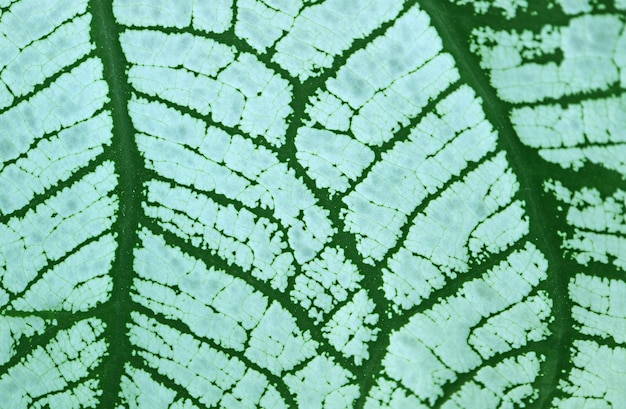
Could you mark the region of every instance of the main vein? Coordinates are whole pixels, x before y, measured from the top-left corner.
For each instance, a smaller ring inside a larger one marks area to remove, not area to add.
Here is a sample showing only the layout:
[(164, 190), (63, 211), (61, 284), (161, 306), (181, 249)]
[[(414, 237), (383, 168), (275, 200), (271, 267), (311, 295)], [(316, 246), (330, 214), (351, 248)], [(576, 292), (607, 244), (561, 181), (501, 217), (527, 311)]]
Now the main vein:
[(119, 199), (119, 210), (112, 230), (117, 234), (118, 246), (111, 270), (113, 277), (113, 287), (107, 307), (101, 317), (106, 324), (105, 336), (109, 344), (107, 361), (101, 365), (103, 369), (100, 375), (100, 385), (103, 391), (100, 402), (100, 407), (114, 407), (119, 398), (120, 386), (125, 363), (130, 361), (131, 348), (127, 334), (127, 324), (130, 319), (131, 301), (130, 292), (133, 276), (133, 250), (138, 240), (137, 234), (139, 222), (142, 212), (141, 206), (142, 182), (140, 175), (143, 168), (143, 162), (134, 139), (134, 128), (126, 106), (131, 94), (126, 73), (126, 60), (119, 42), (119, 28), (114, 19), (111, 2), (93, 0), (88, 4), (93, 15), (91, 35), (104, 66), (104, 77), (108, 84), (113, 123), (113, 138), (109, 153), (111, 158), (115, 163), (118, 182), (117, 192)]

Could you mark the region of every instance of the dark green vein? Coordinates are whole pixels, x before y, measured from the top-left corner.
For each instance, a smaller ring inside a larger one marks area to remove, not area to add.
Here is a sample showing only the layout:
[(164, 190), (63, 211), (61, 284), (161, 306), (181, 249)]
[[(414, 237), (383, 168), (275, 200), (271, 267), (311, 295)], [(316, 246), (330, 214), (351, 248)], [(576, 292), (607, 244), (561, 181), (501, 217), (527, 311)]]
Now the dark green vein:
[(67, 179), (58, 181), (57, 183), (47, 188), (43, 192), (33, 194), (33, 196), (26, 205), (7, 214), (0, 215), (0, 223), (7, 224), (11, 219), (15, 218), (22, 219), (30, 210), (34, 211), (37, 207), (39, 205), (56, 196), (61, 192), (79, 182), (97, 167), (104, 162), (107, 155), (101, 153), (90, 159), (87, 164), (82, 164), (81, 168), (71, 174)]
[[(532, 241), (548, 259), (549, 273), (546, 281), (549, 286), (553, 302), (553, 312), (554, 320), (551, 327), (554, 336), (547, 341), (552, 344), (553, 350), (546, 358), (542, 368), (544, 377), (542, 390), (556, 391), (558, 387), (560, 369), (568, 365), (569, 357), (568, 345), (572, 345), (571, 330), (574, 324), (570, 314), (570, 302), (565, 294), (570, 275), (562, 258), (560, 248), (561, 240), (555, 227), (556, 213), (555, 208), (546, 203), (546, 196), (543, 192), (543, 181), (546, 175), (555, 175), (547, 171), (555, 168), (546, 165), (535, 150), (527, 147), (520, 142), (509, 119), (509, 106), (499, 99), (495, 90), (491, 87), (488, 76), (480, 66), (479, 58), (469, 51), (469, 40), (473, 26), (470, 18), (459, 21), (459, 17), (449, 12), (442, 2), (434, 0), (423, 0), (421, 7), (431, 15), (432, 22), (442, 39), (445, 48), (454, 58), (463, 80), (474, 89), (483, 101), (483, 107), (487, 118), (499, 132), (498, 146), (507, 152), (507, 157), (521, 184), (520, 197), (525, 201), (527, 212), (530, 217), (530, 236)], [(540, 394), (536, 407), (544, 407), (550, 403), (550, 394)]]
[(124, 372), (124, 364), (131, 359), (131, 347), (127, 334), (127, 324), (130, 319), (130, 287), (132, 283), (133, 250), (138, 241), (137, 232), (142, 211), (140, 206), (142, 185), (139, 175), (143, 163), (134, 140), (134, 129), (127, 110), (127, 102), (131, 96), (126, 73), (126, 60), (119, 42), (119, 27), (115, 24), (111, 2), (93, 0), (88, 3), (93, 16), (91, 34), (104, 67), (104, 78), (108, 84), (111, 103), (114, 134), (110, 151), (111, 157), (116, 159), (116, 170), (119, 176), (117, 191), (120, 202), (117, 219), (112, 228), (117, 233), (118, 245), (112, 267), (113, 284), (108, 313), (101, 316), (106, 325), (105, 336), (110, 347), (100, 377), (103, 392), (99, 407), (104, 408), (113, 408), (118, 400), (121, 390), (121, 378)]
[[(206, 406), (201, 403), (199, 399), (190, 394), (189, 390), (178, 384), (172, 379), (162, 374), (156, 369), (154, 367), (150, 366), (143, 360), (136, 359), (132, 366), (137, 370), (141, 370), (149, 374), (152, 379), (163, 386), (174, 391), (178, 397), (186, 399), (198, 408), (205, 408)], [(153, 353), (142, 348), (135, 348), (139, 351), (143, 351), (148, 354), (156, 356)], [(144, 392), (141, 390), (140, 394)]]
[(491, 357), (483, 361), (477, 366), (464, 373), (456, 373), (456, 379), (449, 383), (442, 385), (443, 394), (437, 400), (432, 407), (435, 408), (440, 408), (449, 401), (449, 399), (454, 393), (460, 391), (464, 385), (471, 381), (479, 382), (474, 379), (480, 370), (486, 367), (493, 367), (507, 359), (514, 359), (528, 353), (536, 352), (536, 342), (530, 342), (527, 344), (502, 353), (498, 353)]
[[(161, 313), (157, 313), (147, 308), (140, 304), (136, 304), (136, 311), (146, 316), (154, 319), (161, 324), (175, 329), (181, 333), (189, 335), (201, 344), (204, 344), (215, 350), (222, 352), (230, 357), (235, 357), (245, 364), (246, 368), (250, 368), (263, 375), (277, 390), (281, 396), (289, 405), (294, 406), (294, 397), (291, 393), (281, 377), (273, 374), (268, 370), (251, 361), (240, 351), (219, 344), (212, 339), (202, 336), (197, 335), (183, 320), (170, 318)], [(200, 302), (204, 302), (190, 295), (189, 296)], [(151, 281), (155, 283), (162, 284), (154, 281)]]
[[(38, 408), (42, 407), (45, 408), (49, 408), (54, 407), (50, 405), (42, 406), (41, 401), (52, 396), (70, 392), (83, 384), (85, 384), (91, 379), (88, 373), (87, 376), (79, 379), (75, 381), (68, 382), (65, 386), (57, 390), (52, 391), (34, 399), (30, 404), (30, 408)], [(73, 394), (67, 394), (71, 396)]]
[[(221, 207), (226, 209), (230, 206), (234, 207), (238, 212), (243, 211), (247, 211), (255, 216), (255, 222), (260, 219), (264, 219), (276, 225), (278, 231), (282, 232), (286, 239), (288, 235), (289, 226), (285, 225), (284, 222), (278, 219), (271, 210), (261, 207), (251, 207), (237, 200), (220, 193), (213, 191), (204, 190), (195, 186), (194, 184), (184, 184), (159, 173), (157, 171), (147, 170), (146, 174), (152, 179), (149, 180), (161, 182), (167, 184), (170, 189), (181, 188), (188, 190), (197, 196), (204, 196)], [(157, 206), (163, 206), (159, 203), (147, 201), (146, 204), (151, 204)], [(254, 186), (255, 182), (251, 181), (250, 186)]]
[(155, 235), (163, 237), (167, 245), (177, 248), (185, 254), (202, 261), (206, 266), (215, 268), (226, 272), (230, 275), (240, 279), (267, 297), (270, 302), (275, 301), (295, 318), (297, 327), (304, 332), (308, 331), (312, 339), (318, 343), (318, 351), (327, 353), (346, 369), (354, 371), (355, 367), (352, 362), (344, 357), (328, 344), (322, 334), (321, 328), (314, 324), (304, 309), (291, 301), (288, 294), (283, 293), (256, 279), (236, 265), (229, 263), (211, 252), (200, 249), (194, 246), (187, 240), (167, 230), (153, 220), (145, 220), (141, 223)]
[[(46, 347), (64, 330), (68, 330), (84, 319), (92, 318), (90, 313), (78, 313), (73, 319), (60, 321), (46, 320), (42, 333), (35, 333), (33, 336), (16, 339), (15, 352), (4, 364), (0, 365), (0, 374), (7, 374), (10, 369), (24, 363), (27, 357), (34, 357), (33, 352), (40, 348), (50, 354), (56, 352), (47, 350)], [(99, 342), (101, 335), (95, 339), (93, 343)], [(23, 317), (25, 316), (16, 314), (15, 316)], [(14, 316), (11, 314), (5, 314), (8, 316)], [(58, 351), (60, 354), (65, 352)]]
[[(48, 77), (41, 83), (34, 86), (33, 90), (23, 95), (16, 96), (11, 105), (0, 109), (0, 115), (11, 110), (20, 104), (31, 99), (41, 92), (48, 88), (58, 80), (61, 76), (70, 72), (94, 56), (96, 52), (92, 51), (80, 57), (76, 60), (60, 69), (60, 70)], [(79, 122), (83, 120), (82, 118)]]
[[(474, 280), (479, 279), (493, 267), (501, 262), (506, 261), (510, 255), (516, 251), (512, 245), (504, 251), (491, 257), (488, 265), (476, 265), (468, 271), (458, 275), (454, 279), (447, 281), (443, 287), (436, 289), (433, 288), (428, 298), (420, 300), (418, 304), (402, 312), (402, 315), (396, 317), (391, 327), (394, 330), (404, 327), (415, 315), (430, 310), (447, 298), (455, 296), (464, 285)], [(523, 237), (520, 241), (525, 241)]]
[[(22, 297), (40, 280), (49, 272), (53, 270), (56, 266), (60, 265), (73, 255), (79, 252), (84, 248), (111, 233), (110, 229), (107, 229), (89, 238), (68, 251), (62, 256), (55, 260), (48, 259), (46, 264), (41, 268), (39, 270), (34, 278), (30, 280), (28, 284), (19, 292), (12, 295), (12, 299), (18, 299)], [(5, 314), (13, 308), (8, 305), (0, 308), (0, 314)]]
[[(457, 81), (449, 86), (446, 90), (431, 98), (418, 114), (412, 117), (407, 125), (402, 127), (395, 133), (391, 139), (385, 142), (374, 150), (375, 159), (366, 167), (363, 170), (359, 176), (354, 180), (346, 191), (342, 193), (342, 196), (346, 196), (353, 191), (359, 184), (365, 180), (375, 166), (384, 161), (383, 157), (386, 153), (391, 151), (399, 144), (409, 139), (411, 133), (414, 129), (427, 114), (434, 111), (439, 103), (460, 87), (461, 83)], [(441, 149), (437, 153), (427, 156), (426, 159), (435, 156)]]
[[(449, 179), (442, 184), (435, 193), (427, 195), (406, 217), (403, 225), (400, 229), (400, 235), (393, 246), (385, 254), (384, 258), (376, 263), (376, 268), (381, 269), (387, 264), (388, 260), (404, 246), (405, 242), (408, 237), (417, 217), (425, 212), (431, 204), (435, 202), (445, 194), (454, 183), (464, 183), (464, 179), (470, 174), (477, 169), (484, 163), (496, 157), (497, 153), (492, 151), (485, 154), (478, 162), (470, 162), (456, 175), (451, 175)], [(440, 150), (431, 155), (427, 155), (426, 159), (435, 158), (439, 152), (446, 148), (443, 145)]]

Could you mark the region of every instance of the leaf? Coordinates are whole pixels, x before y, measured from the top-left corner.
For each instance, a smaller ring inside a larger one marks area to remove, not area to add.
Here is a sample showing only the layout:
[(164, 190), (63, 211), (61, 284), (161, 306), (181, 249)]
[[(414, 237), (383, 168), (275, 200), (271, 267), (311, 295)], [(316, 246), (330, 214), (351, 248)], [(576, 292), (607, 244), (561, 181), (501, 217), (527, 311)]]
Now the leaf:
[(259, 0), (170, 1), (0, 0), (0, 394), (3, 407), (201, 408), (218, 407), (388, 408), (617, 407), (625, 400), (626, 324), (626, 196), (624, 150), (626, 38), (622, 2), (431, 1)]

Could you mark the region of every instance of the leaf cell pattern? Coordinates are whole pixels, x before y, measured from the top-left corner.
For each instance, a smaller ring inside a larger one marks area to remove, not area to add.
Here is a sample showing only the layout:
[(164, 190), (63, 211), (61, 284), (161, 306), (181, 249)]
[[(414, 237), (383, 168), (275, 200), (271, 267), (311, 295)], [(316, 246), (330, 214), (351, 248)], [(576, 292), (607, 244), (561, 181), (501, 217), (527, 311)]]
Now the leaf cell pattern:
[[(623, 149), (625, 38), (621, 2), (604, 9), (597, 4), (559, 0), (550, 14), (566, 16), (559, 25), (536, 27), (537, 9), (523, 1), (500, 2), (367, 0), (216, 0), (12, 1), (0, 1), (0, 394), (10, 408), (255, 408), (376, 408), (617, 407), (623, 400), (626, 362), (625, 201)], [(447, 6), (460, 13), (472, 10), (476, 17), (450, 34)], [(610, 187), (586, 186), (591, 168), (607, 176)], [(523, 18), (532, 26), (526, 32), (505, 28)], [(484, 13), (499, 22), (495, 28), (484, 24)], [(538, 177), (524, 165), (547, 170)], [(547, 217), (558, 229), (545, 233)]]
[(538, 10), (527, 10), (531, 22), (526, 30), (517, 30), (506, 24), (500, 28), (484, 27), (475, 28), (472, 48), (489, 74), (490, 82), (500, 98), (511, 104), (510, 122), (522, 143), (536, 150), (542, 161), (558, 165), (560, 169), (550, 168), (552, 175), (544, 175), (543, 189), (556, 199), (555, 216), (564, 221), (558, 229), (560, 248), (569, 270), (563, 282), (567, 284), (569, 324), (572, 328), (566, 338), (571, 354), (563, 370), (566, 376), (560, 380), (551, 404), (558, 408), (599, 407), (619, 407), (622, 403), (626, 373), (616, 367), (625, 363), (623, 328), (625, 306), (623, 301), (625, 261), (624, 172), (623, 150), (626, 107), (624, 103), (626, 34), (623, 15), (626, 5), (621, 1), (598, 3), (561, 0), (549, 6), (557, 8), (561, 23), (546, 24), (537, 20)]

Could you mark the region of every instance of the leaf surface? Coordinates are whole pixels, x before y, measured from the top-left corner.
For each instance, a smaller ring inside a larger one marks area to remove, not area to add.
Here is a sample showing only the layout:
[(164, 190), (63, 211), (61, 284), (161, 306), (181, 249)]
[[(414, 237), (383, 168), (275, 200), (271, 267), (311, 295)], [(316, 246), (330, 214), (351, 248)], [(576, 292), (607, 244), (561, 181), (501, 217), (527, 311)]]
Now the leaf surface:
[(624, 143), (626, 42), (622, 2), (559, 1), (530, 5), (526, 2), (283, 0), (147, 1), (0, 1), (0, 394), (6, 407), (197, 408), (381, 408), (618, 407), (625, 400), (626, 244)]

